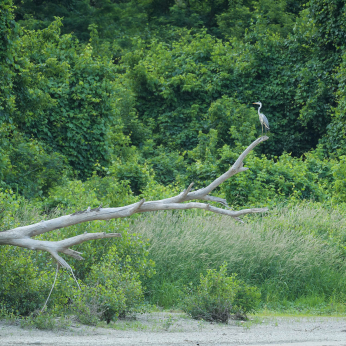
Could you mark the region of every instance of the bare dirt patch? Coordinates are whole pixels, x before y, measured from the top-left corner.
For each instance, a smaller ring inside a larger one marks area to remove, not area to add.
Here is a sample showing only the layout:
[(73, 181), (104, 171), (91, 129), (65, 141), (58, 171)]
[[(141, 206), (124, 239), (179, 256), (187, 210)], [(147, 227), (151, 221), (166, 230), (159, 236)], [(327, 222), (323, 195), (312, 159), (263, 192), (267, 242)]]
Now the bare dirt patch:
[(269, 345), (340, 346), (346, 346), (346, 318), (325, 317), (305, 318), (286, 318), (267, 317), (248, 322), (230, 321), (228, 325), (210, 323), (192, 320), (183, 314), (162, 312), (140, 315), (134, 320), (122, 320), (112, 324), (95, 327), (87, 327), (74, 324), (66, 330), (50, 331), (45, 331), (34, 329), (23, 329), (15, 325), (9, 325), (4, 322), (0, 322), (0, 346), (24, 345), (61, 346), (73, 345), (92, 346), (106, 345), (128, 346), (141, 345), (156, 346), (163, 345), (186, 346), (197, 345), (201, 346), (214, 345)]

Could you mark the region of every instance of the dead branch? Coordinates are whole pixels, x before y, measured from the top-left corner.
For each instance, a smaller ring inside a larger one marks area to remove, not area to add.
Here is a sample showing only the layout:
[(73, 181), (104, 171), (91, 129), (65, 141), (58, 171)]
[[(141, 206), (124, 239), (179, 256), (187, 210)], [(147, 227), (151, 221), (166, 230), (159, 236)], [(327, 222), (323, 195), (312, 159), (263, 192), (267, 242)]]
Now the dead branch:
[[(206, 187), (191, 192), (193, 184), (192, 182), (188, 188), (178, 195), (170, 198), (153, 201), (145, 201), (144, 199), (134, 204), (116, 208), (102, 208), (102, 205), (94, 209), (87, 208), (86, 210), (33, 224), (4, 231), (0, 233), (0, 245), (11, 245), (18, 246), (34, 250), (41, 250), (49, 252), (61, 266), (71, 270), (69, 265), (58, 253), (63, 253), (79, 260), (83, 259), (80, 252), (75, 251), (68, 248), (74, 245), (90, 240), (114, 237), (121, 237), (120, 233), (86, 233), (60, 241), (47, 241), (32, 239), (35, 236), (58, 229), (94, 220), (105, 220), (128, 217), (136, 213), (141, 213), (162, 210), (171, 210), (204, 209), (216, 213), (230, 216), (240, 221), (239, 216), (251, 213), (262, 213), (268, 211), (268, 208), (256, 208), (234, 211), (230, 209), (225, 199), (209, 195), (215, 188), (235, 174), (242, 172), (249, 168), (243, 167), (243, 161), (248, 154), (260, 143), (268, 139), (266, 135), (254, 141), (239, 157), (229, 170), (219, 177)], [(219, 203), (228, 209), (217, 208), (206, 203), (194, 202), (184, 203), (193, 200), (202, 200)]]

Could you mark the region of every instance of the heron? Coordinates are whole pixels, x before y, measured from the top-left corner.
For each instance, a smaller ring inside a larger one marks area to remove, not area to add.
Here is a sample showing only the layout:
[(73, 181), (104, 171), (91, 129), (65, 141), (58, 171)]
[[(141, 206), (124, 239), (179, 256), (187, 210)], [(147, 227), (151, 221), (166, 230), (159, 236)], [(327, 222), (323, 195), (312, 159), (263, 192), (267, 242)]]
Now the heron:
[(267, 130), (270, 130), (269, 125), (269, 123), (267, 117), (262, 113), (260, 113), (260, 110), (262, 106), (262, 103), (260, 102), (256, 102), (252, 104), (256, 104), (259, 105), (258, 112), (260, 122), (262, 126), (262, 136), (263, 134), (263, 124), (265, 128), (265, 132), (267, 132)]

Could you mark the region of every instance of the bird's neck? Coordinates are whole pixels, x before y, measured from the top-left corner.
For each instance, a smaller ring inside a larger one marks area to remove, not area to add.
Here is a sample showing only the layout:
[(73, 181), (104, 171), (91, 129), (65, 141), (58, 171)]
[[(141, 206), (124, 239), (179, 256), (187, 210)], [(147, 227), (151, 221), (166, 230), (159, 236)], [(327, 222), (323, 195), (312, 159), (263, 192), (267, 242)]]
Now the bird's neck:
[(260, 110), (262, 106), (261, 104), (258, 109), (258, 114), (260, 114)]

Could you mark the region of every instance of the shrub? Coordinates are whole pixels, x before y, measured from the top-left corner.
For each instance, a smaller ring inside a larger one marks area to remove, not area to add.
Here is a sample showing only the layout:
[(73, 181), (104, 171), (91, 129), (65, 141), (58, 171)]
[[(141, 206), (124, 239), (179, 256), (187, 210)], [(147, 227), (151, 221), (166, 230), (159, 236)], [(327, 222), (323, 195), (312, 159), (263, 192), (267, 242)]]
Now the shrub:
[[(141, 282), (143, 278), (152, 276), (154, 272), (153, 267), (154, 263), (148, 259), (148, 243), (140, 236), (133, 234), (127, 234), (128, 220), (122, 220), (96, 221), (46, 233), (39, 236), (39, 239), (54, 241), (75, 236), (84, 232), (120, 232), (123, 237), (111, 241), (107, 239), (82, 243), (77, 250), (83, 252), (84, 262), (71, 258), (69, 262), (82, 286), (89, 285), (83, 291), (85, 303), (93, 305), (92, 296), (99, 298), (100, 313), (107, 310), (111, 317), (101, 317), (110, 320), (121, 314), (126, 314), (137, 310), (142, 301), (143, 295)], [(32, 251), (18, 247), (2, 245), (0, 251), (0, 305), (6, 309), (13, 312), (17, 315), (28, 316), (37, 309), (41, 309), (49, 293), (54, 279), (56, 263), (51, 260), (51, 256), (45, 252)], [(1, 226), (0, 231), (37, 222), (65, 214), (67, 210), (56, 210), (52, 213), (47, 213), (39, 203), (30, 203), (9, 191), (0, 191), (0, 218)], [(80, 210), (89, 205), (93, 207), (100, 204), (94, 190), (89, 190), (87, 185), (79, 181), (75, 181), (64, 187), (54, 190), (57, 194), (51, 197), (50, 201), (69, 206), (71, 211)], [(58, 279), (48, 303), (48, 309), (53, 307), (62, 308), (66, 302), (68, 297), (79, 296), (75, 291), (76, 284), (68, 271), (60, 270)], [(90, 315), (94, 316), (93, 309), (79, 306), (85, 317), (90, 309)]]
[[(97, 161), (104, 166), (108, 165), (111, 154), (126, 145), (128, 140), (122, 131), (122, 115), (127, 114), (127, 109), (131, 110), (131, 99), (126, 91), (117, 80), (116, 66), (109, 60), (103, 60), (99, 57), (94, 57), (91, 45), (80, 45), (72, 35), (60, 35), (61, 19), (58, 18), (45, 29), (34, 31), (26, 31), (20, 38), (20, 48), (17, 53), (17, 68), (19, 72), (14, 80), (14, 92), (16, 103), (16, 109), (11, 115), (11, 121), (27, 135), (41, 141), (50, 147), (54, 151), (64, 155), (73, 168), (79, 173), (79, 178), (84, 178), (91, 176), (94, 164)], [(58, 166), (58, 162), (53, 161), (54, 165)], [(47, 172), (51, 175), (55, 172)]]
[(72, 305), (72, 310), (81, 323), (89, 325), (96, 325), (99, 320), (107, 321), (107, 323), (120, 317), (125, 317), (126, 314), (138, 311), (143, 299), (143, 293), (141, 284), (138, 273), (129, 266), (120, 269), (111, 262), (103, 261), (100, 264), (93, 266), (91, 272), (86, 281), (88, 285), (83, 285), (81, 290), (75, 292)]
[(149, 172), (145, 164), (144, 166), (139, 165), (137, 158), (134, 157), (130, 160), (125, 161), (117, 160), (113, 161), (109, 169), (109, 174), (110, 174), (118, 179), (118, 181), (125, 181), (129, 182), (132, 192), (137, 195), (143, 191), (149, 180)]
[(232, 311), (235, 315), (240, 317), (245, 316), (249, 313), (255, 313), (257, 310), (260, 301), (261, 295), (257, 287), (247, 285), (243, 280), (237, 280), (238, 288), (234, 301)]
[(108, 323), (113, 317), (113, 308), (116, 306), (122, 305), (124, 300), (124, 295), (115, 295), (112, 289), (107, 292), (107, 288), (101, 285), (95, 285), (93, 286), (82, 286), (82, 291), (76, 291), (74, 295), (70, 309), (80, 323), (87, 325), (95, 326), (103, 316), (110, 316)]
[(346, 178), (345, 180), (346, 174), (346, 156), (344, 155), (339, 157), (339, 161), (334, 164), (333, 169), (333, 175), (334, 179), (333, 188), (333, 194), (332, 201), (335, 203), (346, 202)]
[(0, 186), (8, 187), (27, 198), (43, 197), (47, 195), (49, 189), (63, 183), (64, 179), (72, 172), (65, 157), (57, 152), (52, 151), (50, 147), (44, 143), (34, 139), (30, 139), (21, 133), (12, 125), (4, 124), (0, 124)]
[(219, 271), (209, 269), (206, 275), (201, 274), (200, 283), (196, 291), (186, 298), (184, 304), (184, 311), (188, 313), (193, 319), (202, 319), (208, 321), (214, 321), (226, 323), (230, 317), (231, 313), (246, 318), (246, 312), (254, 312), (259, 304), (260, 298), (260, 292), (254, 287), (250, 287), (236, 279), (236, 275), (227, 276), (227, 264), (221, 266)]

